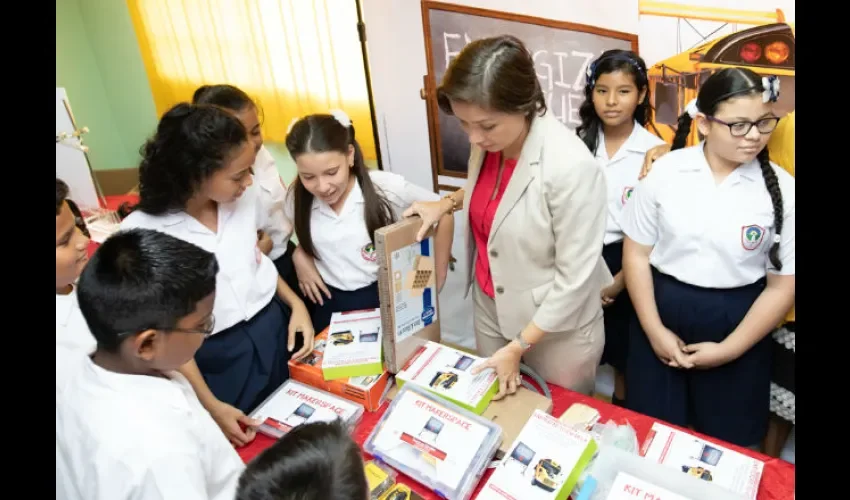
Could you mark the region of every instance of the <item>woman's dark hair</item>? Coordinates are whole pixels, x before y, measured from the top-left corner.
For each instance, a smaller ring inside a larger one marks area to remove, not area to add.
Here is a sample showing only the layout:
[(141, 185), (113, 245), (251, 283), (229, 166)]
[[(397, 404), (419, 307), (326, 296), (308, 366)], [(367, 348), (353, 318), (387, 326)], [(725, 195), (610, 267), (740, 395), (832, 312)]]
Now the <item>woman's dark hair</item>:
[(56, 179), (56, 216), (58, 217), (61, 213), (62, 207), (67, 198), (69, 193), (69, 189), (67, 184), (63, 181), (57, 178)]
[(360, 450), (342, 423), (337, 421), (332, 423), (316, 422), (299, 425), (249, 463), (239, 479), (236, 500), (366, 500), (370, 496)]
[[(355, 133), (353, 125), (346, 127), (331, 114), (314, 114), (300, 119), (293, 125), (286, 138), (286, 146), (294, 161), (299, 156), (306, 153), (321, 153), (334, 151), (348, 156), (350, 146), (354, 146), (354, 163), (351, 173), (359, 184), (364, 200), (364, 218), (368, 233), (373, 244), (376, 230), (395, 222), (395, 216), (392, 208), (382, 192), (372, 182), (359, 145), (355, 139)], [(313, 258), (319, 258), (312, 242), (310, 225), (313, 197), (297, 177), (288, 189), (294, 201), (294, 225), (300, 248)]]
[(217, 84), (215, 85), (204, 85), (198, 88), (194, 93), (192, 99), (192, 103), (198, 105), (215, 105), (238, 113), (250, 106), (254, 106), (259, 111), (259, 107), (256, 102), (243, 91), (237, 87), (227, 84)]
[(72, 214), (75, 220), (75, 224), (86, 237), (90, 238), (90, 234), (81, 211), (76, 203), (72, 200), (68, 198), (69, 192), (69, 188), (67, 184), (60, 179), (56, 178), (56, 216), (58, 217), (61, 213), (62, 207), (64, 203), (67, 203)]
[[(720, 104), (734, 97), (762, 94), (766, 90), (762, 82), (762, 76), (746, 68), (733, 67), (720, 70), (712, 75), (701, 85), (696, 102), (697, 110), (707, 116), (714, 116)], [(783, 228), (783, 200), (777, 176), (769, 160), (769, 150), (766, 145), (757, 155), (764, 181), (772, 202), (776, 236), (780, 236)], [(672, 145), (672, 150), (684, 148), (690, 131), (693, 119), (687, 111), (678, 118), (678, 125)], [(775, 241), (769, 251), (770, 262), (777, 270), (781, 270), (782, 264), (779, 255), (780, 241)]]
[(217, 106), (180, 103), (168, 110), (161, 118), (154, 136), (145, 143), (140, 150), (142, 160), (139, 169), (139, 192), (140, 200), (136, 208), (152, 215), (159, 215), (171, 211), (183, 210), (187, 202), (213, 173), (224, 167), (226, 163), (239, 148), (249, 140), (243, 124), (232, 114)]
[(646, 65), (643, 59), (633, 52), (619, 49), (606, 51), (588, 67), (585, 89), (585, 99), (579, 110), (581, 124), (576, 128), (576, 132), (592, 153), (596, 154), (599, 142), (599, 130), (602, 122), (595, 109), (593, 102), (593, 94), (598, 78), (602, 75), (620, 71), (624, 72), (632, 77), (639, 93), (646, 90), (644, 98), (637, 106), (633, 114), (633, 120), (645, 127), (651, 118), (650, 95)]
[(524, 114), (530, 121), (535, 113), (541, 116), (546, 113), (547, 107), (544, 95), (536, 73), (534, 62), (531, 54), (522, 42), (514, 36), (504, 35), (495, 37), (480, 39), (467, 44), (448, 67), (437, 90), (437, 101), (439, 106), (445, 113), (452, 115), (451, 101), (457, 101), (476, 105), (482, 108), (512, 114)]

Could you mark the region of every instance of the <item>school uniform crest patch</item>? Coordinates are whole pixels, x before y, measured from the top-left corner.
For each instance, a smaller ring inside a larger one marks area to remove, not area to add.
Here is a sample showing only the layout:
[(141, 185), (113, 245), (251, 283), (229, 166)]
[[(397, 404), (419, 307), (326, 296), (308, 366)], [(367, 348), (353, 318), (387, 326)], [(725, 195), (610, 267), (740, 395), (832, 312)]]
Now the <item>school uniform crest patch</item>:
[(630, 186), (626, 186), (628, 187), (625, 187), (622, 194), (621, 201), (623, 205), (629, 200), (632, 195), (634, 188), (635, 187)]
[(742, 227), (741, 238), (742, 246), (747, 250), (754, 250), (758, 248), (764, 239), (765, 229), (758, 225), (748, 225)]
[(369, 262), (376, 262), (376, 255), (375, 248), (374, 244), (370, 242), (361, 249), (361, 255), (363, 259)]

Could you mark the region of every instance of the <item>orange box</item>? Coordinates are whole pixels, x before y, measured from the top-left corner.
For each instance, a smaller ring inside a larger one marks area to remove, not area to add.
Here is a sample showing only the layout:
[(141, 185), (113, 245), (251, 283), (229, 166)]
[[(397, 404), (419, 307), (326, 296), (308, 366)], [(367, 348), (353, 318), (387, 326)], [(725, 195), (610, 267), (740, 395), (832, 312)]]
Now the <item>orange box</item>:
[(381, 406), (385, 399), (388, 391), (392, 386), (389, 372), (385, 370), (380, 376), (345, 378), (326, 381), (321, 368), (321, 364), (328, 332), (327, 328), (316, 336), (312, 353), (301, 361), (288, 361), (290, 378), (303, 383), (331, 393), (364, 406), (366, 411), (375, 411)]

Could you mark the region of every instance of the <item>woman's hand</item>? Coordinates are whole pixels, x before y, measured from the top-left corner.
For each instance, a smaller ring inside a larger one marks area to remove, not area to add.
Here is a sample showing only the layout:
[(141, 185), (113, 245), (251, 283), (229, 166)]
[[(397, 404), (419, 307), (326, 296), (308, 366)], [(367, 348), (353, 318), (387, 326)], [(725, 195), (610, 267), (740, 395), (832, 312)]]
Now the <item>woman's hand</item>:
[(492, 400), (495, 401), (499, 400), (510, 394), (514, 394), (521, 385), (520, 364), (523, 351), (522, 347), (515, 341), (512, 342), (498, 350), (481, 364), (474, 367), (470, 372), (474, 375), (486, 369), (491, 368), (495, 369), (499, 384), (499, 390)]
[(313, 349), (314, 331), (310, 317), (305, 306), (299, 299), (298, 304), (293, 306), (288, 327), (289, 332), (287, 349), (290, 353), (294, 348), (296, 339), (296, 335), (299, 331), (303, 338), (303, 347), (290, 356), (292, 360), (299, 360), (311, 353)]
[(316, 304), (323, 305), (322, 293), (330, 300), (331, 294), (318, 271), (314, 261), (299, 245), (293, 252), (292, 258), (300, 289), (303, 295)]
[(671, 146), (667, 143), (654, 147), (647, 152), (641, 171), (639, 175), (639, 180), (643, 179), (651, 171), (653, 162), (671, 150)]
[[(207, 405), (206, 409), (221, 429), (230, 442), (235, 446), (240, 447), (250, 443), (254, 438), (256, 434), (256, 427), (262, 423), (261, 421), (252, 419), (244, 414), (241, 410), (219, 400), (215, 400)], [(243, 424), (245, 427), (244, 431), (242, 428)]]
[(407, 209), (403, 213), (403, 217), (411, 217), (417, 214), (422, 220), (422, 226), (417, 235), (417, 241), (422, 241), (430, 230), (437, 225), (442, 216), (446, 214), (451, 208), (446, 206), (452, 202), (444, 198), (442, 200), (429, 202), (423, 201), (415, 202)]
[(603, 289), (601, 295), (602, 303), (603, 307), (607, 306), (613, 303), (618, 295), (625, 289), (625, 285), (624, 276), (622, 271), (615, 276), (614, 281), (611, 285)]
[(664, 328), (652, 333), (647, 332), (648, 339), (654, 352), (663, 363), (671, 367), (689, 369), (695, 366), (684, 350), (685, 346), (684, 342), (675, 334), (667, 328)]

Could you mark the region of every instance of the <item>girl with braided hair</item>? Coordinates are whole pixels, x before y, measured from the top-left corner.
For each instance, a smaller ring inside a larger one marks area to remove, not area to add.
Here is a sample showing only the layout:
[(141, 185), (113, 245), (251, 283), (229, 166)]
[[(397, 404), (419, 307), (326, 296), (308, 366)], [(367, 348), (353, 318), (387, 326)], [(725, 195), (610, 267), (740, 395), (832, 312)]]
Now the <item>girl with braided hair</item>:
[[(770, 161), (767, 143), (779, 120), (772, 110), (779, 91), (776, 77), (762, 77), (744, 68), (727, 68), (712, 75), (702, 85), (698, 97), (680, 118), (671, 152), (656, 161), (656, 165), (634, 191), (620, 221), (625, 234), (623, 264), (627, 287), (637, 314), (630, 331), (626, 381), (629, 386), (628, 406), (632, 409), (743, 446), (759, 446), (767, 429), (773, 345), (769, 335), (793, 305), (795, 296), (795, 183), (793, 177)], [(682, 148), (695, 120), (704, 140), (694, 147)]]

